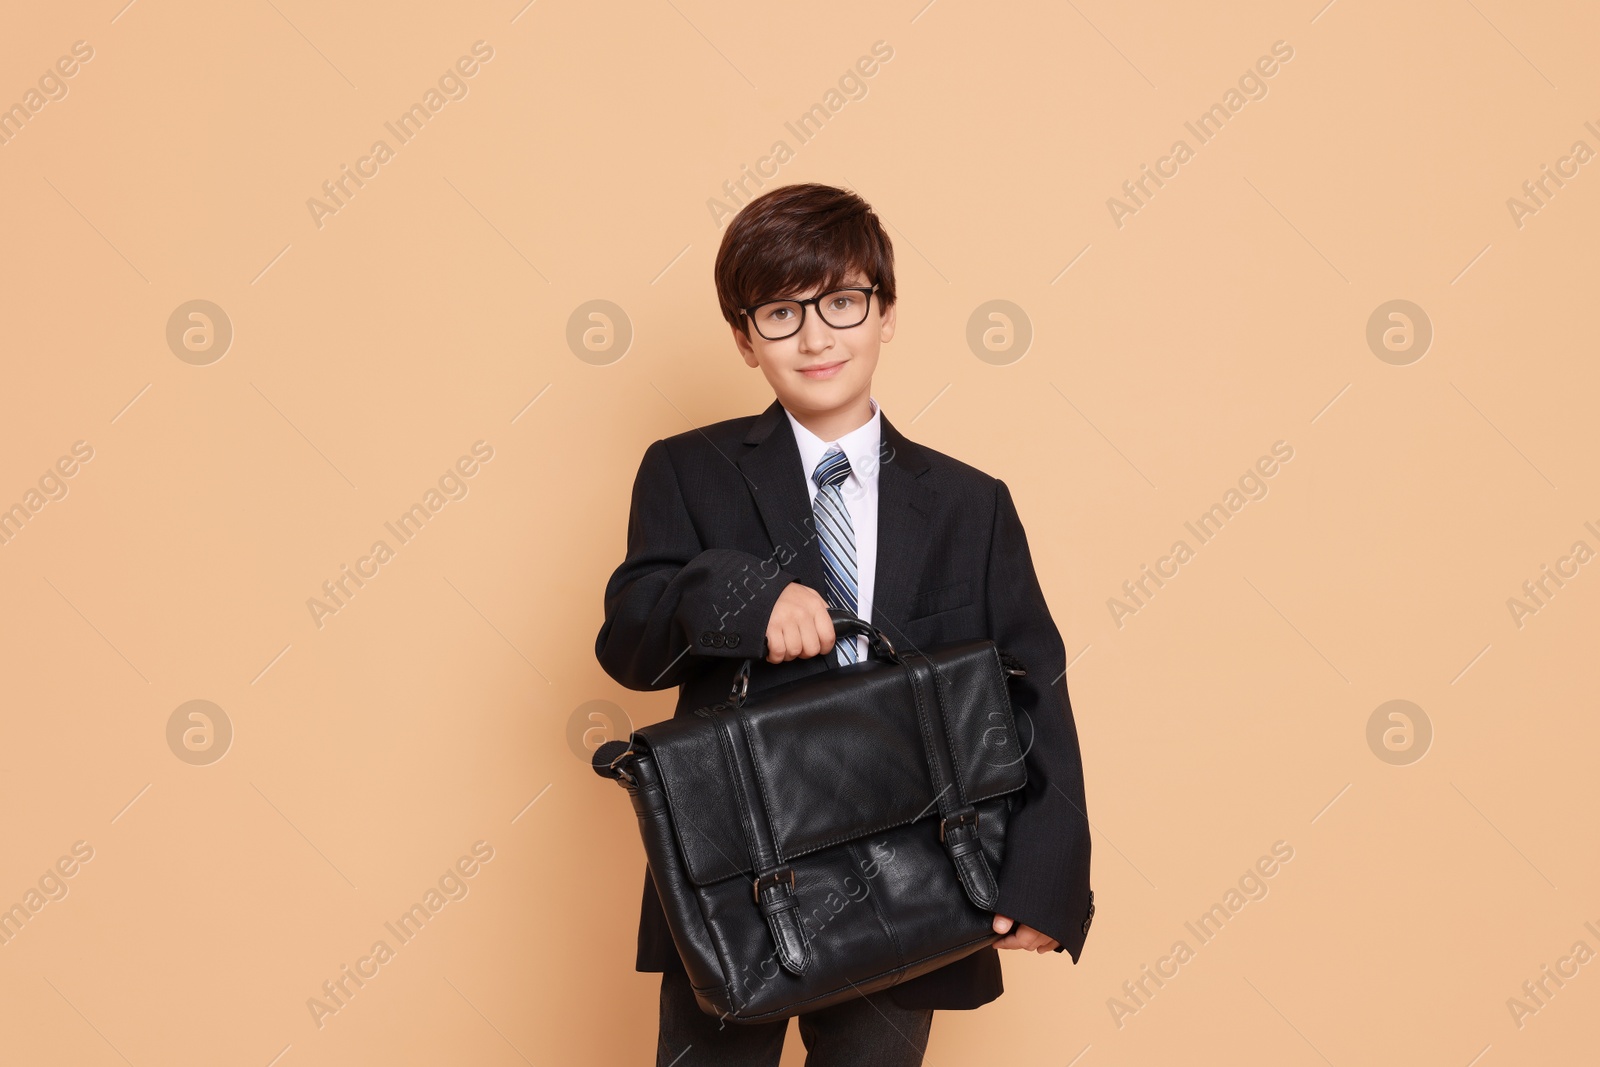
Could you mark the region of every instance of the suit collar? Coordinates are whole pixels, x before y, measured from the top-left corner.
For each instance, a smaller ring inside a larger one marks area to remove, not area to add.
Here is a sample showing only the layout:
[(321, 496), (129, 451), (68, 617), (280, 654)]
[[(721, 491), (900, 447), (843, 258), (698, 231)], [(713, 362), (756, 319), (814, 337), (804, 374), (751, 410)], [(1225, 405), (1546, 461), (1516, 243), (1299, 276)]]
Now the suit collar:
[[(921, 578), (931, 537), (928, 527), (935, 513), (935, 492), (921, 479), (930, 466), (925, 450), (899, 432), (881, 409), (878, 414), (881, 425), (878, 536), (872, 622), (894, 642), (901, 638), (907, 608)], [(738, 462), (775, 552), (778, 565), (818, 592), (825, 587), (820, 543), (814, 533), (811, 501), (793, 429), (781, 402), (776, 399), (750, 423)]]
[[(862, 425), (837, 438), (836, 442), (849, 459), (852, 473), (863, 487), (869, 478), (876, 484), (881, 446), (881, 410), (874, 398), (869, 398), (872, 414)], [(802, 424), (785, 408), (784, 413), (796, 440), (802, 463), (802, 470), (809, 478), (834, 441), (823, 441)]]
[[(929, 464), (923, 449), (899, 432), (880, 408), (878, 415), (881, 424), (882, 454), (886, 466), (891, 458), (912, 475), (918, 477), (928, 469)], [(774, 431), (786, 431), (778, 436), (787, 436), (798, 463), (798, 449), (783, 405), (775, 398), (768, 407), (754, 419), (742, 440), (745, 445), (760, 447), (774, 436)]]

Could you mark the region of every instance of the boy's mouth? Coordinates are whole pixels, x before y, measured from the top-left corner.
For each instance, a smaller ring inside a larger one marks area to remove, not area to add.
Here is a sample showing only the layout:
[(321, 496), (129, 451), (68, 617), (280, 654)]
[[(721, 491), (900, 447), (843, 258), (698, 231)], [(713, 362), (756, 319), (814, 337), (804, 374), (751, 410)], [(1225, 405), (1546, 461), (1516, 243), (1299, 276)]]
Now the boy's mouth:
[(839, 372), (844, 365), (845, 361), (836, 361), (829, 363), (816, 365), (811, 367), (801, 368), (800, 373), (811, 379), (822, 379), (831, 378)]

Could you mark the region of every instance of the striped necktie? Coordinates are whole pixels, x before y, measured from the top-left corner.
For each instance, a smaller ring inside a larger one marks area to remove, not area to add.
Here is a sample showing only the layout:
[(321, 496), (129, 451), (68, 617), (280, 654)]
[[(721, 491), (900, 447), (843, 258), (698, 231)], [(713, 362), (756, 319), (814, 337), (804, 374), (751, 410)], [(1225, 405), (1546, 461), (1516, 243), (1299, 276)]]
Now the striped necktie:
[[(812, 477), (819, 488), (813, 503), (815, 526), (820, 535), (825, 579), (824, 600), (832, 607), (857, 612), (858, 581), (853, 529), (840, 487), (851, 472), (848, 457), (835, 446), (820, 461)], [(857, 639), (851, 634), (835, 643), (836, 661), (841, 665), (858, 661)]]

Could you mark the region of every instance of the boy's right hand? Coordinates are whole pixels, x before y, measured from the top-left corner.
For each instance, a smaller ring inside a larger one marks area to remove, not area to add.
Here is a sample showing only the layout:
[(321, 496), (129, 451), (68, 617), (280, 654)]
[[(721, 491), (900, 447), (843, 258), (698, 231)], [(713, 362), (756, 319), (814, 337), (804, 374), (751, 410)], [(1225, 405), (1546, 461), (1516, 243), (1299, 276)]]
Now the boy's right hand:
[(835, 630), (826, 601), (817, 591), (794, 580), (785, 586), (774, 605), (766, 630), (767, 652), (764, 659), (775, 664), (798, 658), (808, 658), (831, 651), (835, 642)]

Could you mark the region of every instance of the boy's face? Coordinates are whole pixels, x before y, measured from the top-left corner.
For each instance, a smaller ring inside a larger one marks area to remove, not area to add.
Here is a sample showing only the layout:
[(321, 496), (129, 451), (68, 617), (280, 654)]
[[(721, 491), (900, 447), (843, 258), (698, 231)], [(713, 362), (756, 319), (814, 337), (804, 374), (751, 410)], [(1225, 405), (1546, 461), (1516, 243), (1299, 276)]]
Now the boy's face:
[[(857, 326), (840, 329), (826, 324), (813, 305), (805, 308), (803, 324), (797, 333), (779, 340), (767, 340), (745, 319), (746, 330), (733, 329), (734, 338), (747, 366), (760, 368), (779, 400), (793, 414), (821, 416), (858, 406), (870, 411), (868, 399), (881, 344), (892, 339), (895, 327), (895, 307), (883, 311), (877, 293), (873, 293), (866, 318)], [(761, 299), (805, 299), (819, 295), (820, 286), (800, 292), (771, 294)], [(872, 282), (857, 270), (843, 282), (844, 286), (870, 286)]]

